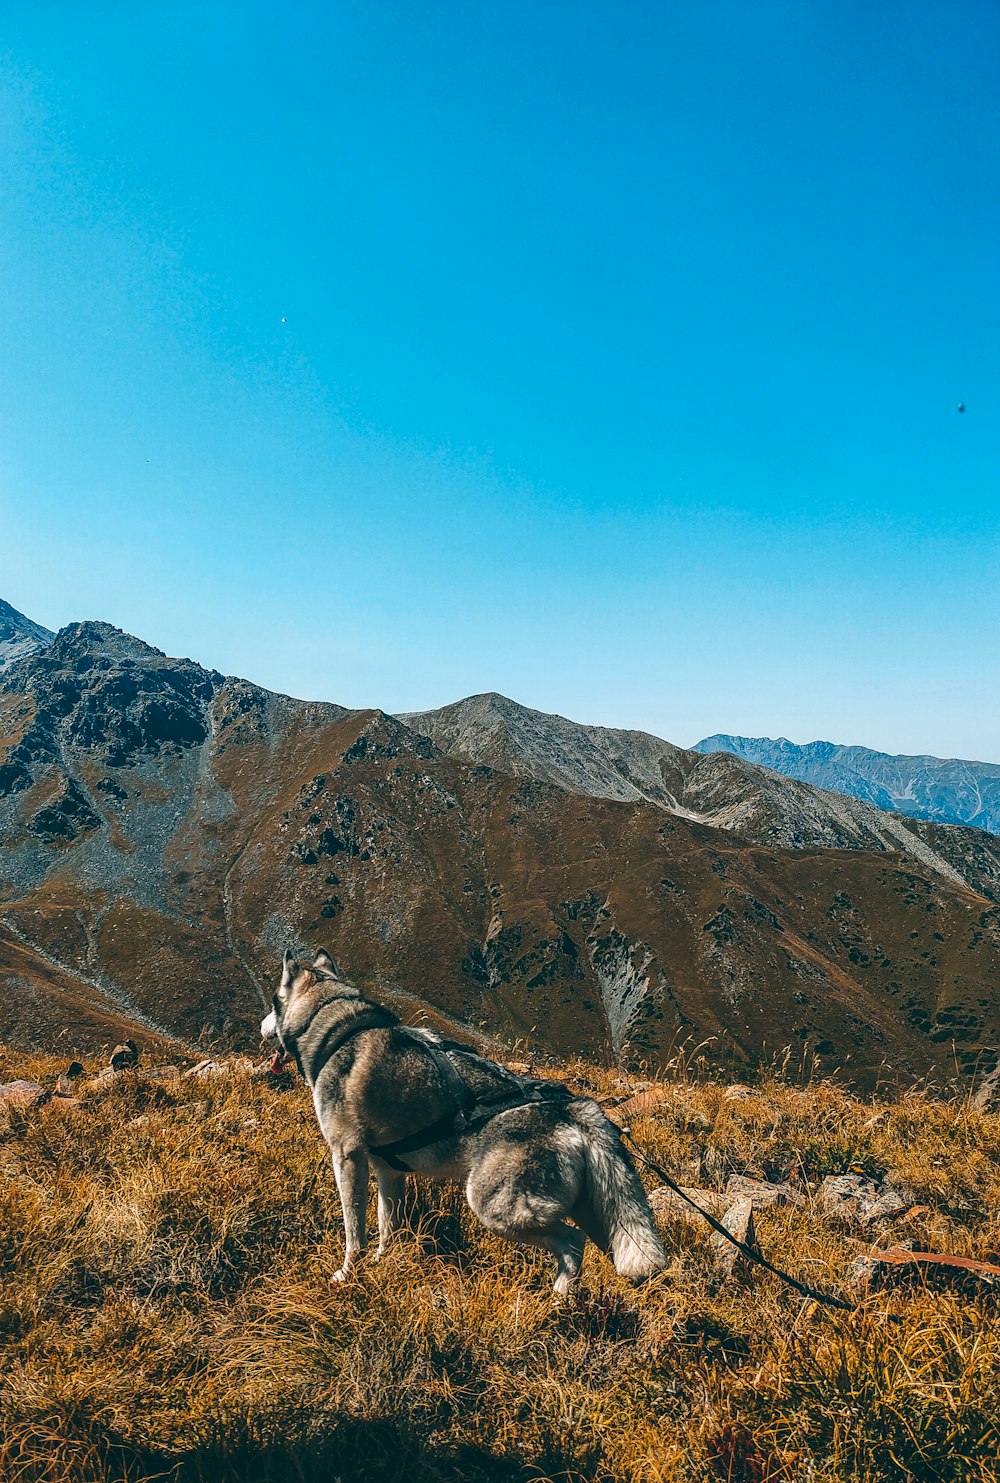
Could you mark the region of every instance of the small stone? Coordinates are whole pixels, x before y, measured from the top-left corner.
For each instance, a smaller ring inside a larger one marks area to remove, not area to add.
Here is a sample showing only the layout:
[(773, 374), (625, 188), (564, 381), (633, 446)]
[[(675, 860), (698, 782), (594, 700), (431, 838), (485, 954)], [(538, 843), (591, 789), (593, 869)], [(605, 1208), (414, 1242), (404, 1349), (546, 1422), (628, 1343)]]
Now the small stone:
[(140, 1054), (135, 1042), (130, 1039), (114, 1048), (110, 1061), (110, 1067), (115, 1071), (121, 1071), (133, 1068), (139, 1063)]
[(162, 1064), (145, 1069), (143, 1073), (145, 1079), (160, 1083), (167, 1082), (179, 1081), (182, 1075), (180, 1067), (172, 1064)]
[(185, 1073), (185, 1077), (206, 1080), (230, 1075), (230, 1068), (227, 1063), (209, 1058), (200, 1062)]
[(698, 1208), (721, 1220), (734, 1202), (726, 1196), (718, 1192), (691, 1187), (681, 1187), (682, 1195), (665, 1185), (653, 1190), (648, 1198), (655, 1215), (675, 1218), (679, 1217), (703, 1225), (697, 1213), (687, 1201), (692, 1201)]
[(51, 1099), (52, 1093), (31, 1081), (20, 1079), (0, 1086), (0, 1102), (10, 1106), (32, 1109), (42, 1106)]
[[(753, 1201), (748, 1198), (742, 1198), (733, 1202), (721, 1219), (721, 1223), (729, 1233), (743, 1244), (754, 1251), (758, 1250), (754, 1224)], [(713, 1232), (709, 1242), (716, 1260), (729, 1276), (748, 1275), (752, 1270), (754, 1265), (746, 1255), (718, 1232)]]
[[(757, 1249), (752, 1200), (748, 1198), (731, 1198), (727, 1194), (691, 1187), (680, 1187), (680, 1194), (666, 1185), (652, 1191), (649, 1197), (651, 1208), (658, 1217), (681, 1218), (703, 1231), (708, 1225), (697, 1212), (701, 1211), (719, 1221), (729, 1233), (746, 1246)], [(744, 1274), (752, 1265), (742, 1252), (721, 1234), (710, 1228), (710, 1248), (715, 1259), (728, 1275), (736, 1275), (739, 1268)]]
[(725, 1193), (734, 1199), (749, 1198), (755, 1210), (791, 1205), (802, 1206), (806, 1203), (804, 1196), (786, 1184), (776, 1184), (739, 1175), (733, 1174), (726, 1180)]
[(897, 1219), (916, 1203), (916, 1198), (908, 1187), (895, 1175), (890, 1173), (881, 1185), (858, 1174), (849, 1173), (825, 1178), (817, 1194), (817, 1204), (823, 1214), (844, 1224), (856, 1222), (869, 1226), (880, 1220)]
[(984, 1112), (1000, 1111), (1000, 1063), (992, 1071), (983, 1078), (973, 1097), (973, 1106), (978, 1110)]
[(900, 1218), (913, 1204), (915, 1200), (906, 1197), (903, 1193), (890, 1187), (885, 1187), (866, 1213), (861, 1217), (863, 1224), (873, 1224), (879, 1220), (890, 1220)]
[(56, 1092), (61, 1096), (73, 1096), (80, 1077), (84, 1075), (85, 1068), (79, 1061), (73, 1061), (66, 1070), (59, 1077), (56, 1084)]
[(614, 1118), (650, 1113), (660, 1108), (671, 1095), (670, 1089), (664, 1086), (650, 1086), (645, 1089), (637, 1091), (622, 1102), (605, 1108), (606, 1113)]
[(816, 1196), (817, 1205), (822, 1214), (841, 1222), (848, 1223), (864, 1218), (877, 1199), (878, 1191), (875, 1185), (860, 1174), (849, 1173), (844, 1175), (827, 1176), (822, 1182)]
[(868, 1286), (872, 1283), (876, 1276), (880, 1265), (872, 1258), (865, 1255), (860, 1255), (852, 1263), (848, 1273), (848, 1285), (852, 1287)]

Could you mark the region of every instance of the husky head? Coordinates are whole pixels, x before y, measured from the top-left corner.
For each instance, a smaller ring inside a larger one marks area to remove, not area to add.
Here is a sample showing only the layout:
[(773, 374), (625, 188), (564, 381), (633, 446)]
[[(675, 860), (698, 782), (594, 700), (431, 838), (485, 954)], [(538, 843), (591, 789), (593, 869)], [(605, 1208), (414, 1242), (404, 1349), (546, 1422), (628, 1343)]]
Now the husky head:
[(293, 1002), (316, 984), (325, 981), (331, 983), (340, 982), (337, 967), (331, 955), (324, 949), (320, 949), (311, 965), (307, 966), (296, 961), (290, 949), (284, 952), (281, 979), (272, 1003), (272, 1010), (261, 1022), (261, 1035), (264, 1040), (276, 1040), (284, 1051), (282, 1025)]

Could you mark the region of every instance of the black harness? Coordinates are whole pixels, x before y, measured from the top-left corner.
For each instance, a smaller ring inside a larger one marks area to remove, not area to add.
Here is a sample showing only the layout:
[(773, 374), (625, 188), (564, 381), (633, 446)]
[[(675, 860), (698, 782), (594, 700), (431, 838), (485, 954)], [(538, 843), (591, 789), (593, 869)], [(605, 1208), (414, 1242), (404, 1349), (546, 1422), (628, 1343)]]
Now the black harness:
[[(396, 1016), (377, 1005), (364, 1005), (361, 1012), (346, 1025), (332, 1025), (303, 1064), (297, 1042), (328, 1005), (320, 1005), (297, 1033), (290, 1049), (301, 1076), (312, 1084), (325, 1062), (357, 1036), (374, 1029), (399, 1029), (431, 1056), (454, 1103), (453, 1109), (423, 1129), (384, 1145), (370, 1146), (367, 1152), (400, 1173), (413, 1172), (400, 1156), (419, 1151), (447, 1139), (456, 1138), (478, 1132), (495, 1117), (521, 1107), (572, 1100), (573, 1094), (560, 1084), (518, 1077), (501, 1069), (505, 1084), (494, 1095), (484, 1096), (475, 1094), (456, 1067), (453, 1057), (476, 1055), (469, 1047), (450, 1041), (435, 1042), (401, 1024)], [(275, 1000), (275, 1019), (282, 1049), (289, 1050), (280, 1032), (280, 1008)]]
[(430, 1053), (456, 1103), (455, 1109), (419, 1131), (385, 1145), (370, 1147), (369, 1152), (399, 1172), (413, 1172), (402, 1160), (400, 1155), (416, 1152), (446, 1139), (468, 1136), (482, 1130), (490, 1121), (504, 1113), (526, 1106), (570, 1101), (573, 1095), (561, 1084), (522, 1078), (503, 1072), (504, 1079), (510, 1083), (490, 1096), (476, 1095), (462, 1077), (452, 1057), (470, 1054), (469, 1048), (453, 1042), (433, 1043), (414, 1033), (406, 1031)]

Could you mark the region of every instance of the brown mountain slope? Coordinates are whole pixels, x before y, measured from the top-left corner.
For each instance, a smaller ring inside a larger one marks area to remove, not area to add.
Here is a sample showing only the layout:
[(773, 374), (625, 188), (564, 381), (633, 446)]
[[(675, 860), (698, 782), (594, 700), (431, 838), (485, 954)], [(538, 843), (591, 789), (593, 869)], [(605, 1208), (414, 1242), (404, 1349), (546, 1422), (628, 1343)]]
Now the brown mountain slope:
[(560, 1050), (661, 1060), (681, 1043), (709, 1040), (709, 1054), (748, 1065), (793, 1045), (867, 1083), (884, 1063), (904, 1073), (943, 1070), (980, 1061), (1000, 1039), (997, 992), (1000, 909), (951, 876), (886, 848), (787, 847), (665, 810), (662, 803), (592, 796), (444, 754), (428, 739), (390, 716), (294, 701), (163, 655), (106, 625), (74, 625), (0, 679), (0, 1040), (48, 1037), (61, 1007), (69, 1042), (93, 1045), (144, 1016), (171, 1034), (251, 1045), (280, 950), (325, 940), (350, 976), (404, 1010)]
[(99, 987), (50, 960), (42, 951), (26, 943), (9, 920), (0, 924), (0, 1019), (6, 1038), (16, 1044), (32, 1046), (44, 1045), (54, 1052), (74, 1053), (82, 1047), (112, 1044), (128, 1033), (141, 1038), (145, 1050), (175, 1057), (184, 1047), (171, 1035), (162, 1034), (156, 1026)]

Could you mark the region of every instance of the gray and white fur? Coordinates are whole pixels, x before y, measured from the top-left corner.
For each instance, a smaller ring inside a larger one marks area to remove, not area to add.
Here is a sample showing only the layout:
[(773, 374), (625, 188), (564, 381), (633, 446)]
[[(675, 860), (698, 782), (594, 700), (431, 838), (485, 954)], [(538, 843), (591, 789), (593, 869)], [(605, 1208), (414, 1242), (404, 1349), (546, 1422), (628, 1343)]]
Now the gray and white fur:
[(366, 1209), (370, 1165), (378, 1181), (378, 1260), (401, 1223), (406, 1174), (462, 1181), (470, 1208), (488, 1229), (505, 1238), (551, 1251), (557, 1259), (556, 1293), (567, 1294), (578, 1277), (587, 1237), (610, 1256), (618, 1273), (635, 1282), (649, 1278), (664, 1268), (663, 1249), (643, 1187), (617, 1129), (592, 1100), (574, 1096), (560, 1084), (516, 1076), (494, 1062), (431, 1031), (404, 1027), (392, 1012), (367, 999), (341, 978), (330, 955), (321, 949), (311, 966), (302, 966), (286, 952), (279, 989), (260, 1032), (294, 1058), (311, 1088), (318, 1122), (330, 1149), (345, 1225), (345, 1257), (336, 1279), (345, 1281), (366, 1251)]

